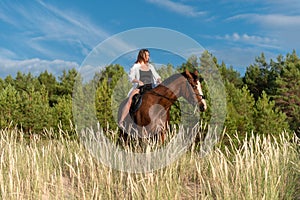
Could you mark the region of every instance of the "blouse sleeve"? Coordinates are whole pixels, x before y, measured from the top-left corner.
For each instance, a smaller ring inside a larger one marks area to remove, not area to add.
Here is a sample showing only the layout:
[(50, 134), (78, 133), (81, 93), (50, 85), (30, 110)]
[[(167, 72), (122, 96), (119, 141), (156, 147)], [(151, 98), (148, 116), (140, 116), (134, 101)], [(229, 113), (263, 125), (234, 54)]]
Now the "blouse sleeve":
[(150, 68), (152, 72), (153, 76), (155, 80), (156, 81), (158, 80), (156, 79), (161, 79), (160, 75), (159, 75), (153, 66), (153, 65), (150, 64)]
[(137, 72), (137, 66), (135, 63), (130, 70), (130, 71), (128, 76), (131, 83), (134, 79), (138, 79), (137, 75), (138, 77)]

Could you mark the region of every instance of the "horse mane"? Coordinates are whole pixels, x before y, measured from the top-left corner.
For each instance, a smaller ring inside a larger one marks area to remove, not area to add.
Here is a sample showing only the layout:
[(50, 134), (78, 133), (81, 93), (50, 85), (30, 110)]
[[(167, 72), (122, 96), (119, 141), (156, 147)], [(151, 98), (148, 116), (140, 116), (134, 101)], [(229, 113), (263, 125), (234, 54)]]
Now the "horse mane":
[(181, 77), (182, 76), (181, 73), (177, 73), (175, 74), (174, 74), (167, 78), (162, 82), (162, 85), (169, 85), (171, 83), (175, 80)]
[[(181, 73), (177, 73), (172, 75), (166, 79), (162, 82), (162, 85), (167, 85), (174, 81), (175, 80), (183, 76), (187, 79), (189, 78), (186, 72), (185, 71)], [(195, 81), (195, 79), (198, 79), (198, 76), (195, 74), (191, 72), (190, 73)]]

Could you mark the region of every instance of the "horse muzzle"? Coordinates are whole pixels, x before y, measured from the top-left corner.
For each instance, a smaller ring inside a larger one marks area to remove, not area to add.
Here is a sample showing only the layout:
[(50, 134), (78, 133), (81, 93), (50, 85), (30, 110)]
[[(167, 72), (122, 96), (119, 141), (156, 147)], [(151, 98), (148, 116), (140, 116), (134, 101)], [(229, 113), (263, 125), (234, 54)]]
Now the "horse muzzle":
[(205, 110), (205, 106), (202, 104), (203, 105), (199, 105), (199, 110), (202, 112), (206, 111)]
[(206, 102), (204, 98), (202, 98), (198, 105), (200, 111), (202, 112), (206, 111), (207, 107), (207, 106)]

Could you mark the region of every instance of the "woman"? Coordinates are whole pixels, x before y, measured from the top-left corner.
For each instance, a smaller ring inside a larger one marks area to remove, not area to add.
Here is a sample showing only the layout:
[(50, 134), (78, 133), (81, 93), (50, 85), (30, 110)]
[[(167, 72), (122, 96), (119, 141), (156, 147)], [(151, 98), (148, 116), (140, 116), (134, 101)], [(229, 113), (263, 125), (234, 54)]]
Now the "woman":
[(125, 119), (129, 112), (130, 106), (132, 101), (132, 97), (136, 94), (140, 92), (140, 91), (139, 87), (145, 85), (151, 85), (152, 87), (157, 84), (161, 84), (161, 78), (153, 66), (149, 62), (150, 54), (148, 49), (141, 49), (138, 54), (136, 62), (134, 64), (130, 70), (129, 77), (130, 82), (134, 85), (133, 86), (129, 92), (128, 95), (128, 100), (124, 107), (122, 111), (122, 114), (120, 118), (119, 125), (121, 127), (123, 127), (123, 123)]

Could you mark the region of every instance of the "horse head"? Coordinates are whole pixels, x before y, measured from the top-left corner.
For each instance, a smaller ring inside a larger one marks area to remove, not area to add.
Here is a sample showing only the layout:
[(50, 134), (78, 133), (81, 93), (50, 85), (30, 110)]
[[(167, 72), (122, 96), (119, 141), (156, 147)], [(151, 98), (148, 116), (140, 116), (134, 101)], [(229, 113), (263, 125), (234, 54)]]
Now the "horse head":
[(187, 99), (194, 105), (198, 105), (200, 111), (204, 111), (207, 109), (207, 105), (203, 94), (201, 84), (199, 78), (199, 74), (197, 70), (193, 71), (195, 72), (189, 72), (186, 68), (185, 72), (182, 73), (185, 77), (187, 80), (187, 86), (185, 90)]

